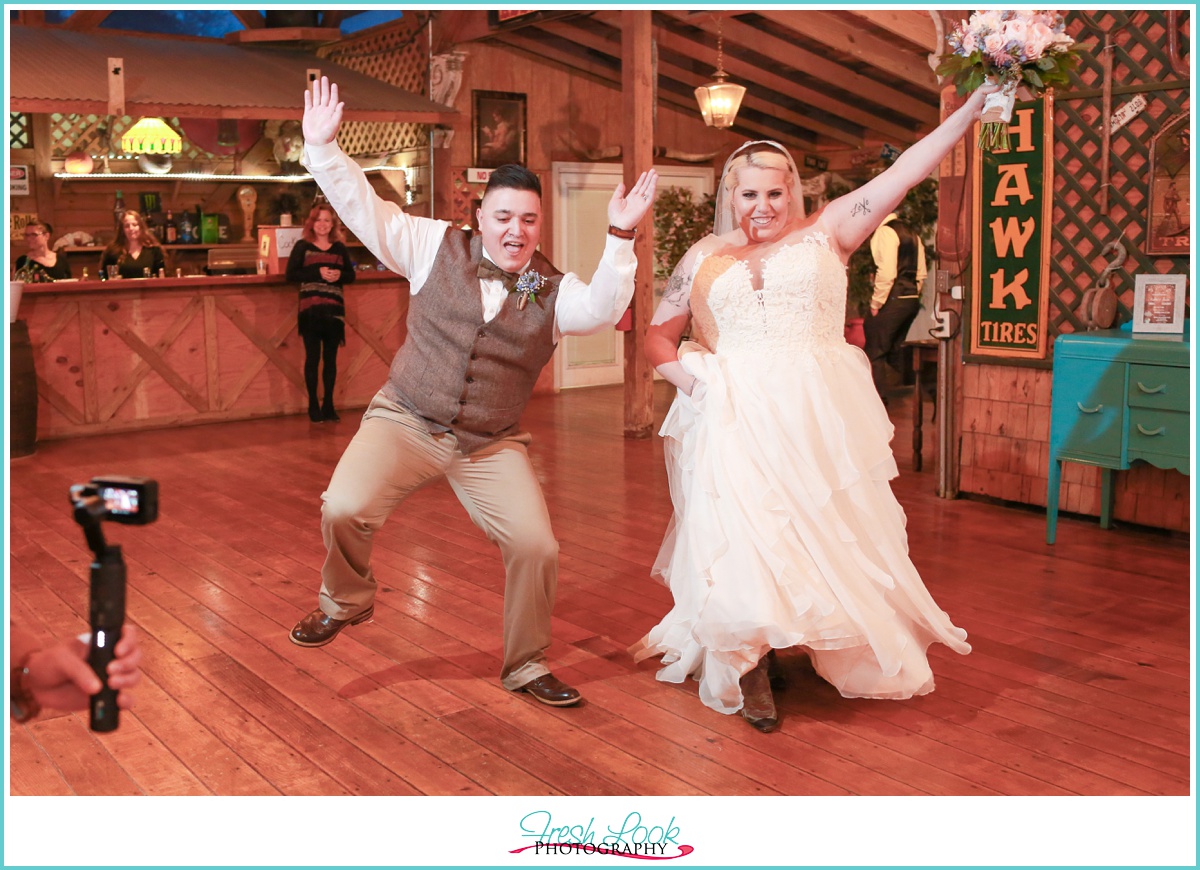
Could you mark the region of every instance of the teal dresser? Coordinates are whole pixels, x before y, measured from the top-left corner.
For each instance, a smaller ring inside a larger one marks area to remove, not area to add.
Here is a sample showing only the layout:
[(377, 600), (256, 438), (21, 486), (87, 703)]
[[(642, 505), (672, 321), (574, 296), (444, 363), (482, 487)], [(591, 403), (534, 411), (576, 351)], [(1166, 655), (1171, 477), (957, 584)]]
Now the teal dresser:
[(1047, 512), (1047, 544), (1055, 541), (1062, 463), (1069, 460), (1102, 468), (1101, 528), (1111, 526), (1113, 470), (1125, 470), (1137, 459), (1161, 468), (1174, 468), (1185, 474), (1189, 472), (1190, 442), (1190, 344), (1185, 335), (1184, 340), (1135, 337), (1127, 330), (1108, 330), (1058, 336), (1054, 348)]

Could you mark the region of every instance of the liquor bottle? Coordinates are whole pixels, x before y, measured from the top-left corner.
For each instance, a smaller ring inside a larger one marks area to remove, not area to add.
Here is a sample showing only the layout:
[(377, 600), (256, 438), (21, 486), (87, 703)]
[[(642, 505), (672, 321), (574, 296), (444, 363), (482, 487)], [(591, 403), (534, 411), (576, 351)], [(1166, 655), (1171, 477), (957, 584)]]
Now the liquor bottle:
[(119, 231), (123, 215), (126, 210), (126, 205), (121, 190), (116, 190), (115, 200), (113, 208), (115, 223)]
[(164, 234), (166, 244), (176, 244), (179, 236), (178, 231), (178, 227), (173, 217), (172, 211), (168, 209), (166, 214)]
[(192, 244), (194, 239), (190, 213), (186, 211), (182, 213), (178, 226), (178, 238), (180, 243), (185, 244)]

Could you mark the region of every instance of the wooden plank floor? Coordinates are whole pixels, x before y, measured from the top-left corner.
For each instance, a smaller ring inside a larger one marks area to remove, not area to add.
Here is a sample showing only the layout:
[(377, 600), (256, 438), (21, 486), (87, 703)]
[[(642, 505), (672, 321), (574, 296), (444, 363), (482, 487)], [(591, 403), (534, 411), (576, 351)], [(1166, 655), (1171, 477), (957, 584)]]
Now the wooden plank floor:
[[(66, 637), (86, 629), (88, 552), (68, 508), (67, 487), (99, 473), (138, 473), (161, 481), (162, 518), (148, 527), (105, 526), (110, 540), (123, 545), (129, 569), (128, 613), (146, 641), (145, 682), (117, 732), (100, 737), (88, 731), (84, 714), (52, 714), (11, 730), (12, 794), (423, 795), (1187, 795), (1190, 769), (1189, 542), (1146, 530), (1101, 531), (1091, 521), (1063, 518), (1055, 547), (1045, 546), (1041, 513), (934, 496), (932, 427), (927, 428), (925, 472), (911, 472), (907, 403), (893, 401), (902, 474), (894, 485), (908, 516), (913, 557), (936, 599), (970, 635), (971, 656), (932, 649), (937, 691), (907, 702), (843, 700), (794, 652), (781, 656), (792, 683), (782, 699), (783, 728), (767, 736), (699, 704), (694, 686), (657, 683), (652, 662), (635, 667), (625, 650), (669, 608), (669, 593), (647, 576), (670, 510), (660, 442), (622, 439), (620, 389), (603, 388), (534, 399), (525, 418), (561, 548), (561, 578), (550, 657), (555, 673), (584, 691), (587, 705), (555, 710), (501, 689), (498, 678), (503, 576), (497, 552), (472, 525), (444, 483), (416, 494), (378, 534), (374, 561), (381, 585), (374, 622), (348, 630), (329, 647), (306, 651), (289, 643), (286, 632), (315, 603), (322, 557), (318, 497), (358, 421), (354, 414), (318, 427), (299, 417), (54, 442), (11, 464), (11, 614), (48, 635)], [(670, 397), (659, 387), (658, 420)]]

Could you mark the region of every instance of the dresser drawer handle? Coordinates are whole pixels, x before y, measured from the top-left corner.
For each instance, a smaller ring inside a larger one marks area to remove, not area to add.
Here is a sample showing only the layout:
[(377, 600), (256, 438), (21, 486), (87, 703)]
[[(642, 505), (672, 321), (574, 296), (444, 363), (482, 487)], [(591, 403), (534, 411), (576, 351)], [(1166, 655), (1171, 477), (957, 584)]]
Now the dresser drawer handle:
[(1167, 387), (1165, 383), (1153, 388), (1148, 388), (1140, 382), (1137, 382), (1137, 387), (1142, 393), (1153, 394), (1162, 393), (1166, 391)]
[(1164, 433), (1166, 428), (1165, 426), (1161, 426), (1153, 430), (1146, 430), (1140, 423), (1136, 425), (1138, 430), (1142, 435), (1149, 436), (1156, 436)]
[(1086, 414), (1093, 414), (1097, 413), (1102, 410), (1104, 404), (1099, 404), (1094, 408), (1089, 409), (1084, 407), (1081, 402), (1077, 402), (1077, 406), (1080, 411)]

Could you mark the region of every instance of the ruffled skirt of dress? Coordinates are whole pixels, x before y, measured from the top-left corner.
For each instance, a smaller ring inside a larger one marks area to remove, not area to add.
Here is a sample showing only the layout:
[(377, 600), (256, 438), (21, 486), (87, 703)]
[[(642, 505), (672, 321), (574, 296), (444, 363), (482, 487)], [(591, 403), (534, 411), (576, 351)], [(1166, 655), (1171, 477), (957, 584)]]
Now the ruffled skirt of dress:
[(937, 640), (964, 654), (970, 651), (965, 635), (934, 602), (909, 558), (904, 514), (888, 483), (898, 473), (890, 447), (893, 428), (874, 390), (867, 360), (858, 348), (843, 344), (771, 367), (759, 359), (730, 358), (707, 352), (681, 353), (681, 362), (700, 382), (691, 399), (680, 392), (661, 427), (674, 512), (654, 570), (674, 595), (674, 609), (631, 650), (637, 660), (662, 654), (658, 680), (681, 683), (689, 674), (699, 681), (701, 701), (718, 712), (733, 713), (743, 706), (739, 680), (770, 648), (806, 647), (817, 672), (844, 696), (901, 699), (933, 690), (933, 677), (926, 658), (927, 647)]

